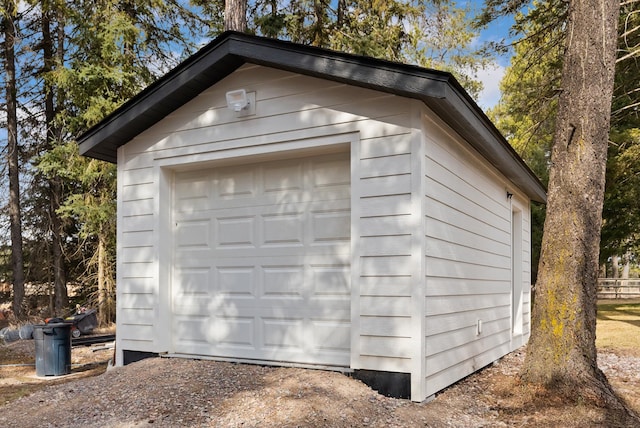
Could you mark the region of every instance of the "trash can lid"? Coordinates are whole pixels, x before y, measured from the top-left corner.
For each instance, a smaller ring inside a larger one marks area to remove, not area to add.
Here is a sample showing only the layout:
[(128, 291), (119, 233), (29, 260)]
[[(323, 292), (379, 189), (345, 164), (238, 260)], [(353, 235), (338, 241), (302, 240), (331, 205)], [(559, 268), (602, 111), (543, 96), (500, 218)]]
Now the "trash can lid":
[(69, 329), (72, 325), (72, 323), (62, 322), (60, 323), (36, 324), (32, 326), (35, 328), (60, 328), (69, 327)]

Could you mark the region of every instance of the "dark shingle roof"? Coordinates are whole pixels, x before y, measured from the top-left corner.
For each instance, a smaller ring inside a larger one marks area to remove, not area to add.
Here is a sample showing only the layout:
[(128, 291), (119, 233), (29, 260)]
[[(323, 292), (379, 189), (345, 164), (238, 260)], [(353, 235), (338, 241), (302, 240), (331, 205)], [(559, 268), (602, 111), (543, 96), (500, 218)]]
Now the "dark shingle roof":
[(86, 132), (78, 140), (82, 155), (116, 163), (118, 148), (246, 63), (257, 64), (421, 100), (493, 165), (535, 201), (546, 202), (546, 193), (544, 187), (482, 111), (450, 73), (443, 72), (282, 41), (232, 32), (225, 32)]

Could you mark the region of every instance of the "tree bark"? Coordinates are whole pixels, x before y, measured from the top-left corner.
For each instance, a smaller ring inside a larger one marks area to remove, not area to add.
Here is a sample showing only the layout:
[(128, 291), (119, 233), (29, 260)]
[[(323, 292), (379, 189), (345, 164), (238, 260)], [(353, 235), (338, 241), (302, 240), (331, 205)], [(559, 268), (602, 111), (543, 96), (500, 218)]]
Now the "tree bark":
[(101, 325), (107, 325), (115, 321), (115, 302), (113, 298), (115, 294), (115, 289), (109, 267), (109, 261), (107, 255), (107, 235), (102, 233), (98, 235), (98, 273), (97, 277), (98, 289), (98, 311), (99, 321)]
[(5, 2), (6, 10), (2, 22), (3, 26), (4, 42), (6, 85), (7, 130), (7, 157), (9, 181), (9, 212), (12, 258), (13, 286), (13, 301), (12, 308), (15, 316), (19, 319), (23, 318), (25, 314), (23, 305), (25, 292), (24, 291), (24, 267), (20, 197), (19, 168), (18, 128), (17, 111), (17, 95), (15, 53), (14, 45), (16, 38), (15, 22), (12, 17), (16, 14), (16, 6), (14, 1)]
[(51, 233), (52, 238), (51, 242), (52, 248), (54, 282), (55, 302), (55, 314), (63, 315), (69, 308), (69, 302), (67, 286), (65, 262), (63, 248), (63, 223), (58, 212), (62, 195), (62, 185), (59, 177), (55, 177), (49, 180)]
[[(69, 304), (67, 287), (63, 246), (63, 222), (58, 212), (63, 198), (63, 186), (60, 177), (55, 176), (47, 178), (49, 198), (49, 223), (51, 238), (51, 250), (53, 266), (54, 284), (54, 314), (63, 315), (68, 309)], [(52, 71), (56, 60), (53, 41), (50, 27), (51, 23), (50, 15), (54, 12), (43, 8), (42, 15), (42, 30), (43, 40), (42, 44), (44, 65), (43, 70), (45, 77), (44, 81), (45, 101), (46, 148), (51, 150), (60, 137), (60, 131), (56, 125), (55, 120), (57, 111), (55, 103), (54, 90), (48, 82), (46, 74)], [(57, 53), (60, 60), (61, 52)], [(62, 47), (58, 43), (58, 48)]]
[(246, 32), (247, 30), (246, 12), (247, 6), (247, 0), (225, 0), (224, 23), (224, 27), (225, 31), (230, 30), (241, 32)]
[(344, 10), (346, 9), (345, 0), (338, 0), (337, 6), (337, 10), (336, 27), (341, 30), (345, 22), (344, 21), (346, 11)]
[(604, 404), (615, 402), (605, 377), (597, 367), (595, 337), (598, 261), (610, 113), (614, 78), (619, 2), (610, 0), (570, 0), (567, 27), (567, 41), (562, 74), (562, 86), (552, 152), (547, 209), (532, 319), (532, 332), (521, 376), (527, 382), (554, 386), (572, 394), (580, 393), (584, 398), (600, 401)]

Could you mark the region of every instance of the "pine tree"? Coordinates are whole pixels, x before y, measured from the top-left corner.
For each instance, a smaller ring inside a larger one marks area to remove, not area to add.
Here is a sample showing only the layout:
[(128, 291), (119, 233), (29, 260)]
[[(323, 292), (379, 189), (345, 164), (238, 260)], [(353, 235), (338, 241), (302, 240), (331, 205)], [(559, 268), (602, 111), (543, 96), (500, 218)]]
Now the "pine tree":
[(66, 26), (73, 29), (65, 38), (69, 46), (65, 60), (56, 61), (56, 66), (47, 72), (45, 80), (53, 90), (64, 94), (64, 103), (59, 105), (52, 125), (58, 128), (60, 137), (38, 160), (38, 171), (49, 180), (62, 180), (68, 188), (55, 211), (68, 221), (76, 225), (80, 248), (85, 254), (82, 258), (85, 268), (82, 273), (84, 283), (95, 289), (93, 295), (102, 324), (112, 322), (115, 316), (115, 210), (116, 174), (115, 165), (79, 157), (73, 138), (99, 121), (154, 80), (158, 76), (178, 63), (180, 58), (168, 54), (173, 48), (181, 47), (186, 53), (193, 49), (192, 39), (199, 20), (193, 12), (177, 3), (157, 2), (152, 0), (90, 1), (75, 2), (65, 12), (67, 16)]
[(611, 101), (613, 92), (617, 28), (619, 5), (615, 2), (600, 0), (573, 0), (568, 5), (567, 30), (572, 36), (566, 39), (558, 113), (552, 151), (548, 199), (536, 295), (532, 318), (532, 333), (522, 374), (526, 381), (548, 385), (555, 384), (570, 395), (580, 391), (591, 399), (613, 404), (616, 400), (602, 372), (597, 369), (595, 342), (596, 288), (602, 207), (604, 196), (605, 171)]
[(17, 113), (17, 86), (15, 48), (18, 37), (17, 27), (18, 23), (17, 16), (17, 3), (13, 0), (5, 0), (0, 9), (0, 22), (4, 35), (3, 51), (5, 82), (5, 89), (7, 120), (7, 160), (9, 180), (9, 210), (12, 262), (13, 301), (12, 308), (15, 316), (20, 319), (25, 316), (24, 307), (24, 264), (22, 240), (22, 228), (19, 169), (18, 118)]
[(454, 2), (429, 2), (418, 0), (342, 0), (338, 1), (314, 0), (280, 2), (264, 0), (256, 3), (249, 13), (250, 30), (258, 34), (360, 55), (364, 55), (393, 61), (413, 64), (452, 72), (472, 95), (477, 95), (482, 88), (474, 73), (490, 62), (490, 57), (483, 50), (473, 48), (473, 41), (477, 35), (471, 27), (470, 9), (458, 7)]

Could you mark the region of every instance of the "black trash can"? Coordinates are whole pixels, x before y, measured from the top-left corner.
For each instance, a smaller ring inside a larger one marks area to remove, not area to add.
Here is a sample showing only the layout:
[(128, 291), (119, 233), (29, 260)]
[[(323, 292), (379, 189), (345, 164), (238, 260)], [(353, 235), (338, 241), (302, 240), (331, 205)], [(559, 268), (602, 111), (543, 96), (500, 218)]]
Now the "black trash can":
[(71, 370), (71, 323), (50, 323), (52, 324), (34, 325), (33, 336), (35, 344), (35, 354), (36, 376), (55, 376), (69, 374)]

